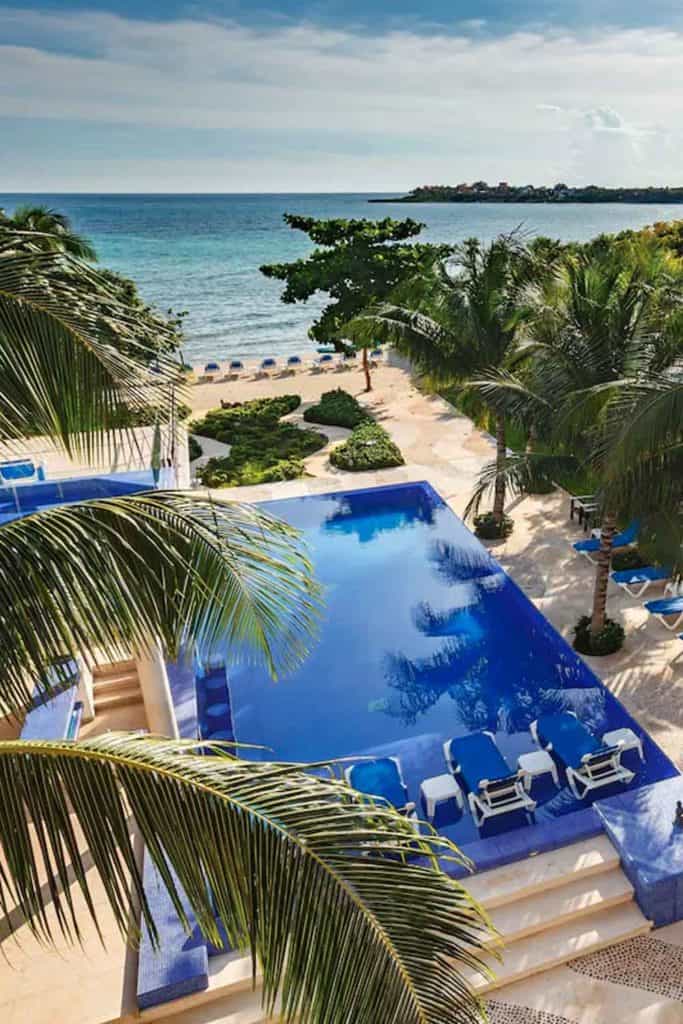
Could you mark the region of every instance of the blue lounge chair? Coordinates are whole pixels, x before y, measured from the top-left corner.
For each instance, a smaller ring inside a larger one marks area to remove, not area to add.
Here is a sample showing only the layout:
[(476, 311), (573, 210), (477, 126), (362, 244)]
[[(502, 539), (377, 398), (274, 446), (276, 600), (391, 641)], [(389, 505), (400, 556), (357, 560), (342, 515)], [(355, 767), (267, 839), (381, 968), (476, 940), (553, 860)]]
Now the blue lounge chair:
[(4, 485), (13, 486), (20, 484), (26, 484), (45, 481), (45, 473), (42, 465), (37, 465), (30, 459), (17, 459), (15, 460), (10, 460), (0, 463), (0, 486)]
[(286, 365), (288, 370), (295, 372), (298, 368), (302, 366), (302, 359), (297, 355), (288, 357)]
[(334, 355), (331, 353), (324, 353), (318, 358), (314, 362), (314, 366), (323, 371), (326, 367), (334, 365)]
[(267, 357), (262, 360), (260, 366), (260, 372), (267, 374), (269, 371), (274, 370), (277, 366), (277, 362), (275, 358), (271, 357)]
[(219, 374), (221, 369), (220, 364), (214, 361), (210, 361), (205, 364), (202, 375), (201, 380), (207, 382), (212, 382), (215, 378), (216, 374)]
[(395, 757), (383, 757), (354, 764), (345, 770), (346, 780), (352, 787), (362, 793), (382, 799), (391, 804), (402, 814), (413, 820), (417, 820), (415, 803), (409, 800), (409, 794), (403, 778), (399, 760)]
[(240, 375), (245, 369), (244, 364), (240, 359), (234, 359), (229, 362), (228, 370), (226, 377), (233, 378)]
[(649, 587), (657, 583), (668, 581), (671, 577), (671, 567), (661, 567), (648, 566), (641, 568), (611, 572), (611, 578), (614, 583), (634, 598), (638, 598), (644, 594)]
[[(638, 520), (633, 520), (625, 530), (615, 535), (613, 539), (612, 548), (614, 550), (631, 545), (637, 540), (640, 525)], [(576, 542), (573, 543), (573, 547), (576, 552), (585, 556), (594, 564), (597, 562), (595, 557), (600, 549), (601, 541), (599, 536)]]
[[(675, 632), (683, 620), (683, 596), (675, 596), (646, 602), (644, 606), (649, 613), (653, 615), (668, 629)], [(673, 618), (673, 622), (666, 621)]]
[(634, 773), (621, 764), (622, 745), (603, 745), (579, 720), (572, 711), (544, 714), (531, 724), (530, 730), (535, 742), (548, 752), (552, 751), (564, 766), (570, 788), (577, 799), (582, 799), (589, 791), (618, 782), (629, 783), (634, 777)]
[(340, 364), (342, 366), (349, 366), (353, 365), (357, 363), (357, 352), (351, 352), (343, 354)]
[(512, 773), (496, 744), (494, 735), (486, 731), (446, 741), (443, 746), (444, 756), (449, 770), (464, 781), (468, 790), (468, 801), (473, 819), (479, 828), (487, 818), (515, 810), (534, 811), (537, 804), (529, 796), (524, 787), (525, 774), (520, 771)]

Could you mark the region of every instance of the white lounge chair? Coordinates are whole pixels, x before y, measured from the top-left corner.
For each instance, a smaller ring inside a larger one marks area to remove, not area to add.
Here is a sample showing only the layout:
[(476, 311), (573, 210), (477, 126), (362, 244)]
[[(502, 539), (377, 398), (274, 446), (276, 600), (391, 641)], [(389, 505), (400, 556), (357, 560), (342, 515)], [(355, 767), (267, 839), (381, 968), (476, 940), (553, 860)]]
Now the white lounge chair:
[(568, 783), (575, 797), (580, 801), (592, 790), (616, 783), (629, 784), (636, 774), (620, 764), (624, 748), (623, 744), (609, 745), (601, 744), (572, 711), (544, 714), (531, 724), (530, 729), (533, 739), (541, 748), (554, 753), (564, 766)]
[(488, 818), (520, 809), (530, 814), (536, 807), (536, 802), (531, 799), (525, 787), (525, 773), (521, 771), (512, 772), (497, 746), (494, 735), (486, 731), (446, 741), (443, 746), (444, 755), (448, 768), (453, 774), (462, 778), (469, 790), (467, 798), (472, 816), (478, 827)]

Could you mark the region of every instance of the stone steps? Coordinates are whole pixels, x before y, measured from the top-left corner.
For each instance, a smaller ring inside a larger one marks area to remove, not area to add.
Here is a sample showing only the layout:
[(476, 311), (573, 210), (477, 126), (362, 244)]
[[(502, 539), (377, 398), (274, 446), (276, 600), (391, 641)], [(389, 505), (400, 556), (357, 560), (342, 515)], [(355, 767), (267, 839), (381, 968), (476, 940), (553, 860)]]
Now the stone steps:
[(494, 981), (468, 972), (469, 981), (480, 994), (488, 993), (501, 987), (558, 966), (568, 961), (633, 937), (647, 933), (652, 927), (633, 901), (622, 905), (601, 910), (584, 919), (567, 921), (505, 946), (502, 963), (492, 965), (495, 975)]
[(548, 891), (566, 884), (569, 879), (588, 878), (619, 867), (619, 857), (615, 849), (606, 836), (600, 835), (590, 840), (574, 844), (466, 878), (462, 882), (468, 890), (489, 912), (496, 908), (534, 894)]
[(612, 907), (631, 902), (633, 898), (633, 888), (619, 867), (589, 879), (579, 878), (561, 887), (549, 890), (503, 906), (493, 911), (491, 915), (493, 924), (505, 943), (511, 943), (546, 930), (549, 920), (558, 925), (571, 920), (576, 921)]
[(648, 931), (652, 927), (634, 902), (633, 888), (621, 870), (618, 853), (606, 836), (601, 836), (480, 874), (463, 882), (490, 914), (491, 920), (500, 937), (500, 942), (490, 941), (488, 945), (502, 953), (502, 963), (489, 962), (495, 976), (493, 981), (473, 972), (467, 973), (471, 984), (482, 994), (564, 963), (576, 957)]
[(140, 685), (137, 669), (134, 661), (125, 661), (116, 663), (99, 664), (93, 671), (93, 693), (96, 715), (101, 712), (128, 706), (141, 704), (143, 700)]
[[(493, 981), (473, 971), (465, 972), (473, 987), (482, 995), (514, 982), (550, 969), (575, 958), (650, 931), (651, 924), (634, 904), (632, 887), (621, 870), (616, 850), (604, 835), (465, 879), (463, 884), (485, 906), (503, 942), (494, 946), (502, 953), (502, 962), (489, 958), (494, 977)], [(212, 960), (209, 989), (142, 1015), (146, 1019), (168, 1019), (176, 1024), (270, 1024), (260, 1007), (260, 991), (250, 991), (250, 966), (248, 960), (231, 956)]]

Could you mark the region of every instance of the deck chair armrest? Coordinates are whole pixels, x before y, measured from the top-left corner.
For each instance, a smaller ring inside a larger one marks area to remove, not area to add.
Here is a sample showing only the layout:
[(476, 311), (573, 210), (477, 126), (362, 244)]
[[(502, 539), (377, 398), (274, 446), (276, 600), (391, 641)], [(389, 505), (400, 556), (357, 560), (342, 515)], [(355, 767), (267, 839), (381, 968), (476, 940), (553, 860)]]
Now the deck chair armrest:
[(623, 742), (617, 745), (603, 746), (591, 752), (583, 755), (581, 759), (582, 765), (594, 764), (596, 760), (606, 760), (612, 757), (619, 756), (623, 746)]

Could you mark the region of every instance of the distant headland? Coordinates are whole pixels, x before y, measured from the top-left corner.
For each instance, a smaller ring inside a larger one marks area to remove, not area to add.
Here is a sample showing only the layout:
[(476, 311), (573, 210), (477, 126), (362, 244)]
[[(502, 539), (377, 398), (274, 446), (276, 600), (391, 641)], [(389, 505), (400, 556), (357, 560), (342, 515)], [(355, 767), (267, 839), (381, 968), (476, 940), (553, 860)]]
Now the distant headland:
[(515, 186), (503, 181), (493, 186), (482, 180), (472, 183), (463, 183), (453, 186), (439, 185), (419, 186), (401, 198), (371, 198), (370, 203), (398, 202), (407, 204), (432, 202), (447, 203), (477, 203), (486, 202), (509, 203), (683, 203), (683, 187), (659, 187), (653, 186), (634, 188), (619, 187), (613, 188), (592, 185), (573, 187), (560, 183), (550, 186)]

